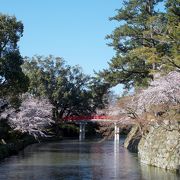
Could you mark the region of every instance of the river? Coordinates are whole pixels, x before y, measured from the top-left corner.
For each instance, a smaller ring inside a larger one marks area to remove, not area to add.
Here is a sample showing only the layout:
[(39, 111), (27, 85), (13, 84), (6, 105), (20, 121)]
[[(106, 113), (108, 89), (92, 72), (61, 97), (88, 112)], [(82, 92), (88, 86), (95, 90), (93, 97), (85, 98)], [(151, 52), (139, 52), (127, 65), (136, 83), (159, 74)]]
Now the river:
[(178, 175), (175, 174), (169, 171), (166, 171), (162, 169), (140, 164), (138, 160), (137, 155), (129, 152), (121, 146), (121, 143), (116, 144), (112, 141), (108, 141), (100, 142), (95, 140), (80, 142), (76, 140), (66, 140), (56, 143), (44, 143), (36, 144), (29, 146), (22, 151), (17, 155), (7, 158), (0, 163), (0, 180), (114, 180), (161, 180), (178, 180)]

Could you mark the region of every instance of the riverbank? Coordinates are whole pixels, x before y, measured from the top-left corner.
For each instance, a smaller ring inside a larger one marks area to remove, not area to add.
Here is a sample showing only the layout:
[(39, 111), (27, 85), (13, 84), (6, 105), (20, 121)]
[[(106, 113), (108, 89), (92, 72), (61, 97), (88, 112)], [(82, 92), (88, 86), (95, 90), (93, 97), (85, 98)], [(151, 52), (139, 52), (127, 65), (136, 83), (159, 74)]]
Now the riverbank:
[(134, 152), (138, 153), (138, 156), (141, 163), (153, 166), (162, 168), (168, 170), (174, 171), (175, 172), (180, 173), (180, 150), (179, 152), (180, 146), (179, 140), (180, 138), (180, 122), (178, 121), (171, 121), (165, 120), (159, 123), (155, 122), (156, 123), (150, 124), (147, 128), (147, 132), (141, 136), (141, 134), (138, 129), (137, 125), (133, 127), (132, 128), (130, 132), (125, 141), (124, 146), (125, 147), (132, 152)]
[(28, 146), (33, 144), (43, 142), (43, 143), (56, 142), (63, 140), (63, 137), (49, 137), (41, 138), (38, 140), (37, 141), (34, 137), (30, 136), (27, 136), (22, 139), (16, 140), (13, 142), (6, 143), (2, 144), (0, 144), (0, 160), (4, 160), (3, 159), (12, 155), (18, 154), (19, 152)]
[(14, 155), (18, 153), (18, 152), (22, 150), (29, 145), (36, 143), (38, 142), (32, 137), (26, 137), (20, 140), (17, 140), (13, 142), (8, 143), (0, 144), (0, 160), (1, 160), (12, 155)]

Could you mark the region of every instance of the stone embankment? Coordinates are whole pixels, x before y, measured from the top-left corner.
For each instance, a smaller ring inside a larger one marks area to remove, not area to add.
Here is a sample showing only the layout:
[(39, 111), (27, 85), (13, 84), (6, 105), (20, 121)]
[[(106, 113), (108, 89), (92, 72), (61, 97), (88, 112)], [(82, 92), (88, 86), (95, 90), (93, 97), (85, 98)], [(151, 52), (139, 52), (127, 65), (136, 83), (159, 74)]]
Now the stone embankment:
[(131, 152), (138, 153), (138, 145), (141, 138), (141, 136), (139, 132), (139, 129), (137, 125), (134, 125), (131, 130), (128, 134), (127, 138), (125, 139), (124, 146), (126, 148)]
[(138, 142), (137, 133), (138, 135), (138, 130), (137, 126), (134, 126), (128, 136), (125, 142), (125, 147), (132, 151), (133, 150), (138, 153), (141, 163), (143, 163), (154, 166), (179, 172), (180, 170), (180, 122), (176, 121), (163, 121), (160, 123), (155, 123), (149, 126), (148, 131), (149, 132), (142, 137), (141, 137)]

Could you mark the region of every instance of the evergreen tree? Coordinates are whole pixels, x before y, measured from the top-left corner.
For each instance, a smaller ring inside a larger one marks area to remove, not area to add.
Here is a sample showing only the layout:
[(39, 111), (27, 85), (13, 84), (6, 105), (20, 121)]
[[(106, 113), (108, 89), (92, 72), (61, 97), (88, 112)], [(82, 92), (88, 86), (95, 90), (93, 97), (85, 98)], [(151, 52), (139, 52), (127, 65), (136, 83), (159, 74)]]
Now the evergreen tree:
[(167, 14), (166, 15), (167, 21), (166, 28), (166, 32), (163, 34), (159, 34), (161, 35), (160, 38), (161, 41), (159, 45), (160, 49), (157, 48), (157, 51), (160, 52), (160, 56), (162, 60), (162, 64), (165, 70), (167, 69), (169, 71), (174, 69), (180, 69), (180, 1), (178, 0), (168, 0), (166, 3)]
[(18, 42), (23, 33), (23, 24), (19, 21), (17, 21), (15, 17), (0, 14), (0, 98), (3, 99), (9, 100), (13, 105), (15, 105), (19, 104), (19, 95), (27, 91), (28, 83), (28, 79), (24, 74), (22, 71), (21, 66), (23, 64), (23, 60), (20, 54), (19, 49), (17, 45)]
[(177, 1), (170, 0), (166, 3), (167, 13), (165, 11), (161, 12), (158, 10), (158, 3), (166, 2), (162, 0), (128, 0), (124, 2), (124, 6), (120, 9), (118, 11), (117, 15), (109, 19), (120, 22), (120, 26), (115, 29), (112, 34), (107, 36), (108, 39), (111, 39), (111, 43), (108, 44), (113, 47), (116, 52), (115, 58), (114, 56), (109, 63), (109, 68), (99, 72), (99, 76), (104, 78), (106, 82), (110, 83), (113, 86), (120, 83), (124, 84), (126, 88), (144, 86), (148, 85), (149, 80), (153, 80), (153, 74), (162, 69), (163, 68), (166, 70), (173, 70), (179, 67), (178, 51), (179, 41), (179, 24), (179, 6)]
[(91, 80), (91, 78), (83, 73), (81, 68), (79, 66), (75, 66), (71, 67), (71, 66), (65, 64), (65, 62), (62, 58), (50, 56), (48, 57), (37, 56), (32, 58), (26, 58), (25, 63), (23, 66), (23, 70), (30, 80), (29, 93), (36, 97), (43, 97), (48, 98), (50, 102), (53, 106), (53, 113), (54, 119), (57, 123), (61, 121), (65, 116), (69, 116), (76, 115), (74, 116), (90, 115), (95, 112), (96, 109), (103, 107), (104, 103), (107, 102), (103, 98), (107, 91), (107, 88), (101, 88), (105, 86), (95, 79)]

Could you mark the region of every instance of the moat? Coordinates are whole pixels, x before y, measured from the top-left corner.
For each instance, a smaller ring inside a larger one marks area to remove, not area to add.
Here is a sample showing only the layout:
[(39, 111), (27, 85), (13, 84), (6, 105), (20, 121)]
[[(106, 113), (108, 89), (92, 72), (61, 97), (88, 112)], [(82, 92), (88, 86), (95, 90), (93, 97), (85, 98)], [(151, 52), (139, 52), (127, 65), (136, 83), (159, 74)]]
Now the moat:
[(121, 142), (117, 144), (112, 141), (107, 141), (101, 142), (97, 140), (87, 140), (83, 142), (79, 142), (78, 140), (62, 140), (64, 141), (53, 143), (44, 143), (36, 144), (29, 146), (24, 150), (17, 155), (7, 158), (0, 163), (0, 179), (3, 180), (37, 180), (41, 179), (46, 180), (82, 180), (80, 179), (87, 180), (102, 180), (118, 179), (127, 180), (148, 180), (153, 179), (174, 180), (178, 179), (178, 175), (168, 171), (162, 169), (140, 164), (138, 160), (137, 154), (130, 153), (126, 149), (122, 147)]

